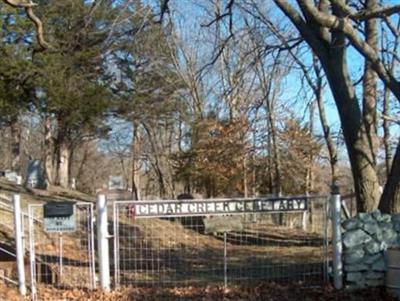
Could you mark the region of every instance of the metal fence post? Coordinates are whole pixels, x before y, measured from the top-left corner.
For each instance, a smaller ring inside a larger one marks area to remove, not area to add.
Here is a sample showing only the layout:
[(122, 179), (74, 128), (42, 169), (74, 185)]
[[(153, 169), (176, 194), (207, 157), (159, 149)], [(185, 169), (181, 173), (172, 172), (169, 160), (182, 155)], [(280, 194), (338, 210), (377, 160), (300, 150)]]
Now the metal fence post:
[(21, 208), (20, 199), (20, 195), (15, 194), (13, 195), (14, 217), (15, 241), (16, 249), (17, 269), (18, 275), (18, 279), (19, 291), (21, 295), (25, 295), (26, 293), (25, 275), (24, 260), (23, 237)]
[(98, 195), (97, 200), (97, 230), (98, 248), (99, 264), (100, 284), (102, 289), (109, 291), (110, 289), (110, 277), (109, 254), (109, 242), (108, 227), (107, 204), (105, 195)]
[(342, 249), (341, 224), (341, 198), (340, 194), (339, 187), (334, 183), (331, 188), (331, 202), (330, 206), (331, 210), (330, 216), (332, 221), (332, 235), (333, 257), (333, 269), (334, 285), (336, 289), (343, 289), (343, 276), (342, 253)]
[[(306, 209), (304, 212), (303, 210), (302, 217), (302, 230), (306, 232), (307, 231), (308, 217), (308, 212)], [(308, 205), (310, 205), (310, 199), (307, 199)]]

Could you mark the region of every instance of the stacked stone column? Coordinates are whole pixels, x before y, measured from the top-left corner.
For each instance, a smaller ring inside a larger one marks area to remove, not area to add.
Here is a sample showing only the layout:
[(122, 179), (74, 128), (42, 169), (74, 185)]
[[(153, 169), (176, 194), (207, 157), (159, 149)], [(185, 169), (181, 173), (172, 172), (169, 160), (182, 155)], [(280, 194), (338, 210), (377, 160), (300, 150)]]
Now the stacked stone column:
[(342, 238), (344, 247), (343, 260), (345, 279), (345, 284), (347, 288), (356, 288), (375, 287), (384, 285), (386, 267), (385, 258), (385, 250), (390, 247), (400, 246), (400, 215), (393, 215), (383, 214), (378, 210), (371, 213), (360, 213), (356, 216), (350, 219), (344, 220), (342, 223), (343, 233)]

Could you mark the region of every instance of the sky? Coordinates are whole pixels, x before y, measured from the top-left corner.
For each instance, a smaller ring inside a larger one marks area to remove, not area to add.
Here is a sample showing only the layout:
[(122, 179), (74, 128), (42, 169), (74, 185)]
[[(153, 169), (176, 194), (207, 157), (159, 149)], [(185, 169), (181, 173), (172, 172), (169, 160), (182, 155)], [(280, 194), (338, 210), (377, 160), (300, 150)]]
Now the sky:
[[(186, 48), (197, 54), (202, 65), (212, 61), (214, 42), (205, 32), (212, 29), (208, 29), (203, 26), (206, 22), (205, 20), (212, 20), (213, 16), (207, 7), (210, 7), (211, 0), (170, 0), (170, 8), (174, 21), (176, 24), (175, 28), (184, 43)], [(307, 120), (308, 112), (308, 100), (312, 99), (311, 92), (301, 88), (301, 72), (291, 72), (286, 78), (283, 87), (283, 91), (281, 97), (287, 104), (288, 109), (292, 110), (301, 119)], [(337, 133), (340, 131), (340, 123), (339, 118), (329, 86), (327, 84), (324, 90), (324, 95), (328, 120), (333, 131)], [(364, 65), (364, 60), (356, 50), (350, 47), (348, 53), (348, 62), (350, 67), (350, 71), (353, 81), (358, 81)], [(322, 129), (321, 129), (318, 116), (314, 116), (314, 121), (317, 135), (322, 135)], [(311, 51), (301, 57), (306, 64), (311, 64)], [(397, 125), (392, 125), (392, 132), (396, 139), (399, 134), (399, 129)], [(219, 99), (215, 95), (208, 100), (210, 104), (218, 103)], [(159, 5), (159, 1), (151, 0), (144, 1), (155, 7)], [(343, 146), (340, 152), (341, 159), (348, 159)], [(278, 8), (272, 7), (276, 12), (276, 17), (282, 16)], [(398, 0), (387, 0), (386, 3), (391, 4), (397, 4)], [(360, 95), (362, 85), (358, 85), (355, 90)], [(265, 2), (261, 1), (260, 3), (264, 3), (266, 10), (272, 2)], [(209, 76), (208, 81), (211, 81), (212, 86), (214, 80), (213, 76)]]

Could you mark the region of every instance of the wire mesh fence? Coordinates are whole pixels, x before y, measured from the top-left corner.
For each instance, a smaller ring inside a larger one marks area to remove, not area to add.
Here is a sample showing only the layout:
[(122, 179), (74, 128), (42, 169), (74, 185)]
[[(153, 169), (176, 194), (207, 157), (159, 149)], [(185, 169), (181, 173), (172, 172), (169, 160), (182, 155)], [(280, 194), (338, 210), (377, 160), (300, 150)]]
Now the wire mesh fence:
[[(14, 207), (11, 199), (0, 197), (0, 281), (3, 281), (7, 284), (18, 285), (17, 267), (16, 258), (16, 251), (15, 238), (17, 234), (15, 228)], [(28, 237), (28, 229), (24, 226), (28, 219), (28, 214), (22, 210), (21, 214), (22, 226), (21, 232), (23, 237)], [(22, 248), (26, 251), (26, 244), (22, 243)], [(25, 270), (29, 272), (29, 268)]]
[(30, 258), (30, 280), (33, 300), (47, 300), (43, 292), (49, 287), (66, 288), (87, 288), (91, 289), (95, 288), (95, 273), (93, 223), (93, 204), (89, 203), (76, 203), (74, 206), (74, 211), (76, 227), (74, 232), (46, 232), (43, 223), (38, 222), (43, 216), (43, 204), (29, 204), (29, 236)]
[[(224, 204), (214, 200), (196, 200), (188, 201), (187, 209), (193, 208), (191, 213), (182, 208), (186, 201), (165, 201), (149, 202), (115, 201), (113, 205), (114, 233), (114, 263), (113, 268), (116, 285), (137, 285), (162, 287), (202, 285), (206, 284), (221, 285), (250, 284), (263, 281), (286, 282), (292, 281), (301, 282), (309, 286), (320, 285), (327, 279), (328, 240), (327, 233), (327, 197), (308, 197), (303, 208), (290, 208), (290, 199), (278, 199), (287, 203), (280, 213), (278, 207), (271, 211), (254, 210), (257, 200), (224, 200), (237, 204), (242, 204), (238, 211), (229, 209), (230, 204), (223, 208)], [(218, 207), (222, 210), (206, 210)]]

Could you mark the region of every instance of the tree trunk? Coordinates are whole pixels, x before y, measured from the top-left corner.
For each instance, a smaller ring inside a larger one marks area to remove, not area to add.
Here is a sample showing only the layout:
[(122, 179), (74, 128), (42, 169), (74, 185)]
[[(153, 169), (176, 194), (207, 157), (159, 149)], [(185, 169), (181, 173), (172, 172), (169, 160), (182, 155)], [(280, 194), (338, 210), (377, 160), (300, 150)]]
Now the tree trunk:
[(390, 174), (386, 183), (379, 206), (379, 209), (384, 213), (400, 213), (400, 184), (399, 186), (400, 178), (400, 143), (399, 141), (393, 160), (391, 169)]
[[(377, 135), (377, 122), (376, 118), (377, 104), (376, 97), (377, 99), (377, 77), (369, 61), (365, 60), (363, 83), (363, 120), (369, 145), (372, 155), (373, 163), (376, 167), (376, 156), (379, 143)], [(377, 23), (376, 19), (367, 19), (365, 27), (366, 41), (377, 53), (378, 44)], [(365, 10), (374, 10), (377, 6), (377, 0), (367, 0), (365, 3)]]
[(56, 184), (64, 188), (67, 188), (69, 183), (69, 168), (70, 150), (66, 135), (65, 129), (61, 125), (61, 116), (58, 119), (58, 131), (57, 138), (56, 142), (57, 144), (55, 148), (57, 150), (56, 154), (57, 154), (56, 177)]
[(132, 197), (136, 200), (140, 200), (141, 196), (140, 195), (140, 181), (139, 166), (138, 162), (139, 158), (139, 149), (138, 128), (138, 123), (134, 122), (133, 123), (133, 128), (132, 147), (131, 145), (132, 153), (132, 168), (131, 172), (132, 182)]
[(84, 142), (84, 152), (83, 157), (79, 165), (79, 167), (77, 171), (76, 176), (77, 181), (79, 181), (83, 175), (84, 167), (89, 156), (89, 152), (90, 142), (86, 142), (85, 144)]
[[(390, 104), (390, 95), (391, 95), (389, 87), (386, 84), (384, 88), (383, 105), (383, 117), (384, 115), (383, 124), (383, 141), (385, 152), (385, 158), (386, 174), (388, 178), (390, 173), (391, 167), (392, 157), (392, 153), (390, 145), (390, 131), (389, 120), (385, 117), (390, 116), (391, 111)], [(390, 72), (393, 73), (396, 64), (396, 60), (395, 56), (392, 56), (387, 63)], [(400, 35), (399, 35), (394, 38), (393, 44), (392, 53), (397, 53), (399, 45), (399, 41)], [(400, 19), (397, 25), (397, 31), (400, 31)], [(382, 49), (382, 60), (384, 60), (384, 53)], [(382, 32), (382, 36), (384, 37), (384, 32)]]
[(272, 142), (273, 153), (274, 169), (275, 173), (274, 182), (274, 193), (278, 195), (282, 195), (281, 174), (281, 168), (280, 153), (277, 141), (277, 136), (274, 117), (274, 113), (272, 104), (268, 100), (268, 114), (270, 129), (271, 138)]
[(164, 176), (162, 171), (159, 158), (160, 158), (159, 154), (158, 149), (155, 143), (154, 138), (151, 132), (149, 127), (145, 123), (141, 123), (146, 132), (149, 140), (153, 155), (154, 155), (154, 161), (152, 164), (156, 173), (159, 187), (159, 195), (162, 199), (163, 198), (165, 197), (167, 192), (165, 182)]
[(323, 100), (323, 90), (322, 77), (320, 68), (317, 63), (316, 58), (314, 58), (314, 70), (317, 78), (316, 91), (315, 90), (316, 95), (316, 99), (319, 113), (319, 117), (323, 132), (324, 137), (327, 147), (329, 156), (329, 160), (331, 171), (331, 183), (337, 182), (337, 152), (336, 147), (332, 138), (329, 125), (326, 114), (325, 107)]
[[(311, 150), (309, 157), (309, 165), (307, 169), (305, 193), (307, 195), (313, 191), (314, 189), (314, 158)], [(310, 135), (313, 136), (314, 134), (314, 111), (315, 105), (314, 101), (310, 104), (309, 129)]]
[(57, 170), (57, 180), (56, 184), (57, 184), (64, 188), (67, 188), (69, 183), (69, 167), (70, 151), (66, 142), (62, 141), (59, 145), (58, 155)]
[(244, 197), (247, 198), (248, 198), (248, 182), (247, 161), (246, 155), (244, 154), (242, 162), (243, 170), (243, 179), (244, 193)]
[(68, 167), (68, 179), (67, 184), (69, 188), (72, 188), (72, 172), (74, 161), (75, 151), (75, 147), (74, 145), (70, 145), (69, 150)]
[(54, 146), (52, 133), (51, 128), (51, 118), (47, 113), (44, 118), (44, 177), (48, 184), (54, 184)]
[(346, 56), (346, 40), (343, 33), (337, 31), (333, 31), (332, 36), (332, 44), (328, 53), (316, 53), (319, 57), (335, 100), (341, 122), (344, 137), (351, 165), (358, 207), (358, 212), (371, 212), (377, 208), (380, 197), (380, 188), (377, 174), (375, 166), (375, 153), (367, 133), (353, 85), (348, 72), (348, 68)]
[[(392, 154), (390, 146), (390, 133), (389, 122), (386, 117), (383, 120), (383, 141), (385, 153), (385, 160), (386, 176), (389, 177), (391, 166), (392, 158)], [(386, 87), (384, 88), (383, 109), (383, 113), (384, 117), (390, 115), (390, 90)]]
[(10, 126), (11, 134), (11, 170), (17, 173), (17, 174), (21, 174), (21, 127), (17, 115), (16, 117), (12, 119)]
[(269, 192), (272, 193), (273, 193), (274, 187), (274, 180), (273, 182), (274, 176), (273, 178), (274, 172), (273, 155), (271, 134), (269, 123), (268, 121), (267, 123), (268, 135), (267, 139), (268, 159), (268, 182)]

